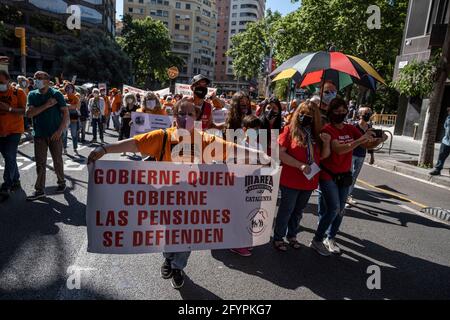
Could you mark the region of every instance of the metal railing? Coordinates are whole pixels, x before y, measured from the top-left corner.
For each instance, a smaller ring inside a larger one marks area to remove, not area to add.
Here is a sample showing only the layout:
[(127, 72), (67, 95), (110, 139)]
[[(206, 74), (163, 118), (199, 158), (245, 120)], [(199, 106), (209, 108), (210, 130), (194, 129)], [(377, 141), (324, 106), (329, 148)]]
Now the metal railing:
[(371, 120), (374, 125), (389, 126), (387, 127), (394, 126), (395, 126), (397, 115), (393, 114), (374, 114), (371, 119)]

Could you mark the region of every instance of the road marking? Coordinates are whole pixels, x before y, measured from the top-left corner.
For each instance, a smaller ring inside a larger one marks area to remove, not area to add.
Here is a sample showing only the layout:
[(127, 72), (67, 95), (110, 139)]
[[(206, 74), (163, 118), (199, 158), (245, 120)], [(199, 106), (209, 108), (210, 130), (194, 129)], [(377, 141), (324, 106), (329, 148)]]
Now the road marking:
[(435, 222), (444, 223), (442, 224), (450, 225), (450, 222), (444, 221), (434, 217), (421, 212), (417, 210), (411, 208), (405, 205), (400, 205), (400, 207), (411, 212), (424, 218), (426, 218)]
[(421, 208), (426, 208), (430, 206), (428, 206), (423, 204), (412, 200), (403, 196), (400, 195), (394, 192), (388, 191), (381, 188), (375, 186), (369, 183), (359, 179), (357, 179), (358, 182), (363, 184), (371, 188), (381, 192), (398, 198), (407, 202), (409, 202)]

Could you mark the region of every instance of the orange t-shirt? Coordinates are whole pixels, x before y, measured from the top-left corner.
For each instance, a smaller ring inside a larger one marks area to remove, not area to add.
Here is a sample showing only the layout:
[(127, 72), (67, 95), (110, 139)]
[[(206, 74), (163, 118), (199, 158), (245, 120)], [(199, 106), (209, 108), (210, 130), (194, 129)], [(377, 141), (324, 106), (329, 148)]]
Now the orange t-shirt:
[(112, 99), (112, 105), (111, 103), (112, 111), (113, 112), (118, 112), (120, 110), (122, 102), (122, 98), (120, 94), (116, 94)]
[[(24, 116), (20, 114), (13, 113), (7, 112), (0, 112), (0, 136), (5, 136), (16, 133), (24, 133)], [(14, 89), (10, 87), (6, 92), (0, 92), (0, 102), (4, 102), (13, 108), (21, 108), (25, 109), (27, 97), (22, 89)]]
[(65, 97), (67, 97), (68, 104), (71, 105), (78, 105), (79, 101), (80, 103), (80, 98), (75, 94), (69, 94)]
[(142, 107), (138, 109), (137, 112), (140, 112), (155, 115), (159, 115), (166, 116), (167, 114), (165, 110), (160, 108), (161, 109), (158, 109), (148, 110)]
[[(191, 154), (186, 161), (186, 157), (177, 157), (176, 159), (172, 159), (172, 145), (176, 146), (180, 144), (175, 135), (176, 127), (172, 127), (167, 129), (166, 130), (168, 136), (164, 154), (163, 161), (169, 162), (176, 161), (191, 162), (192, 156), (199, 156), (199, 152), (203, 152), (202, 163), (214, 163), (212, 161), (225, 162), (228, 156), (234, 154), (236, 144), (224, 140), (213, 135), (208, 134), (204, 132), (195, 131), (195, 135), (201, 135), (202, 145), (202, 150), (199, 150), (198, 146), (193, 145), (192, 141), (185, 143), (181, 140), (180, 150), (173, 150), (177, 156), (185, 145), (185, 149), (190, 145)], [(142, 154), (151, 156), (159, 161), (159, 160), (163, 146), (164, 134), (164, 130), (156, 130), (143, 134), (134, 136), (138, 149)]]
[(104, 112), (104, 116), (109, 116), (111, 111), (110, 110), (111, 106), (110, 105), (110, 101), (108, 96), (107, 95), (103, 95), (105, 96), (102, 96), (104, 100), (105, 104)]

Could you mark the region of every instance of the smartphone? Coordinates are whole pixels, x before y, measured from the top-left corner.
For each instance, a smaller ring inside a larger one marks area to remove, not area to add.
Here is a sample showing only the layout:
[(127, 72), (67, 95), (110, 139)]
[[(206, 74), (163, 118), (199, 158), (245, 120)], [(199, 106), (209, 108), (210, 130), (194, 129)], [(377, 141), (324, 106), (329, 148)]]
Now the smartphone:
[(374, 129), (372, 130), (375, 134), (375, 138), (382, 138), (383, 136), (383, 130), (381, 129)]

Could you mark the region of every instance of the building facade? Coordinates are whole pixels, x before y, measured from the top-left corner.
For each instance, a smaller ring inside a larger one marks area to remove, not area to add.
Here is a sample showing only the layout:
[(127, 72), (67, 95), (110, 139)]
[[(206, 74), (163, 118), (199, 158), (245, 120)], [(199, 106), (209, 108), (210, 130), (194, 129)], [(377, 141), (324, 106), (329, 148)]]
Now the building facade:
[[(71, 37), (73, 31), (68, 29), (67, 22), (71, 14), (66, 11), (72, 5), (79, 6), (81, 14), (81, 29), (94, 29), (114, 37), (115, 30), (116, 0), (32, 0), (10, 1), (0, 0), (0, 20), (4, 21), (6, 28), (13, 32), (15, 27), (24, 27), (26, 31), (27, 59), (26, 58), (27, 75), (31, 76), (35, 70), (44, 70), (51, 74), (61, 67), (55, 45), (63, 37)], [(0, 55), (8, 56), (10, 60), (9, 70), (13, 77), (20, 74), (20, 53), (19, 42), (17, 38), (12, 38), (0, 42)]]
[[(436, 49), (442, 48), (450, 13), (450, 0), (409, 0), (408, 13), (400, 55), (396, 58), (396, 67), (394, 73), (394, 79), (397, 77), (401, 69), (409, 63), (413, 61), (428, 61)], [(402, 96), (399, 102), (395, 134), (414, 137), (418, 140), (421, 140), (424, 127), (425, 119), (429, 103), (429, 99), (422, 99), (415, 97), (406, 97)], [(443, 134), (443, 126), (446, 116), (446, 109), (450, 104), (450, 81), (448, 81), (445, 90), (439, 121), (439, 125), (437, 139), (440, 140)]]
[(245, 31), (247, 24), (264, 18), (266, 0), (217, 0), (217, 6), (219, 14), (217, 34), (217, 45), (216, 49), (217, 53), (215, 71), (215, 85), (220, 88), (225, 92), (232, 92), (243, 89), (249, 90), (250, 83), (236, 78), (233, 72), (232, 59), (226, 56), (226, 52), (230, 49), (231, 42), (231, 38), (238, 33)]
[(217, 13), (216, 0), (124, 0), (124, 14), (129, 14), (135, 19), (143, 19), (149, 17), (162, 21), (169, 30), (173, 44), (172, 51), (183, 59), (185, 63), (176, 81), (182, 83), (189, 83), (193, 76), (200, 73), (214, 79), (214, 71), (216, 52)]

